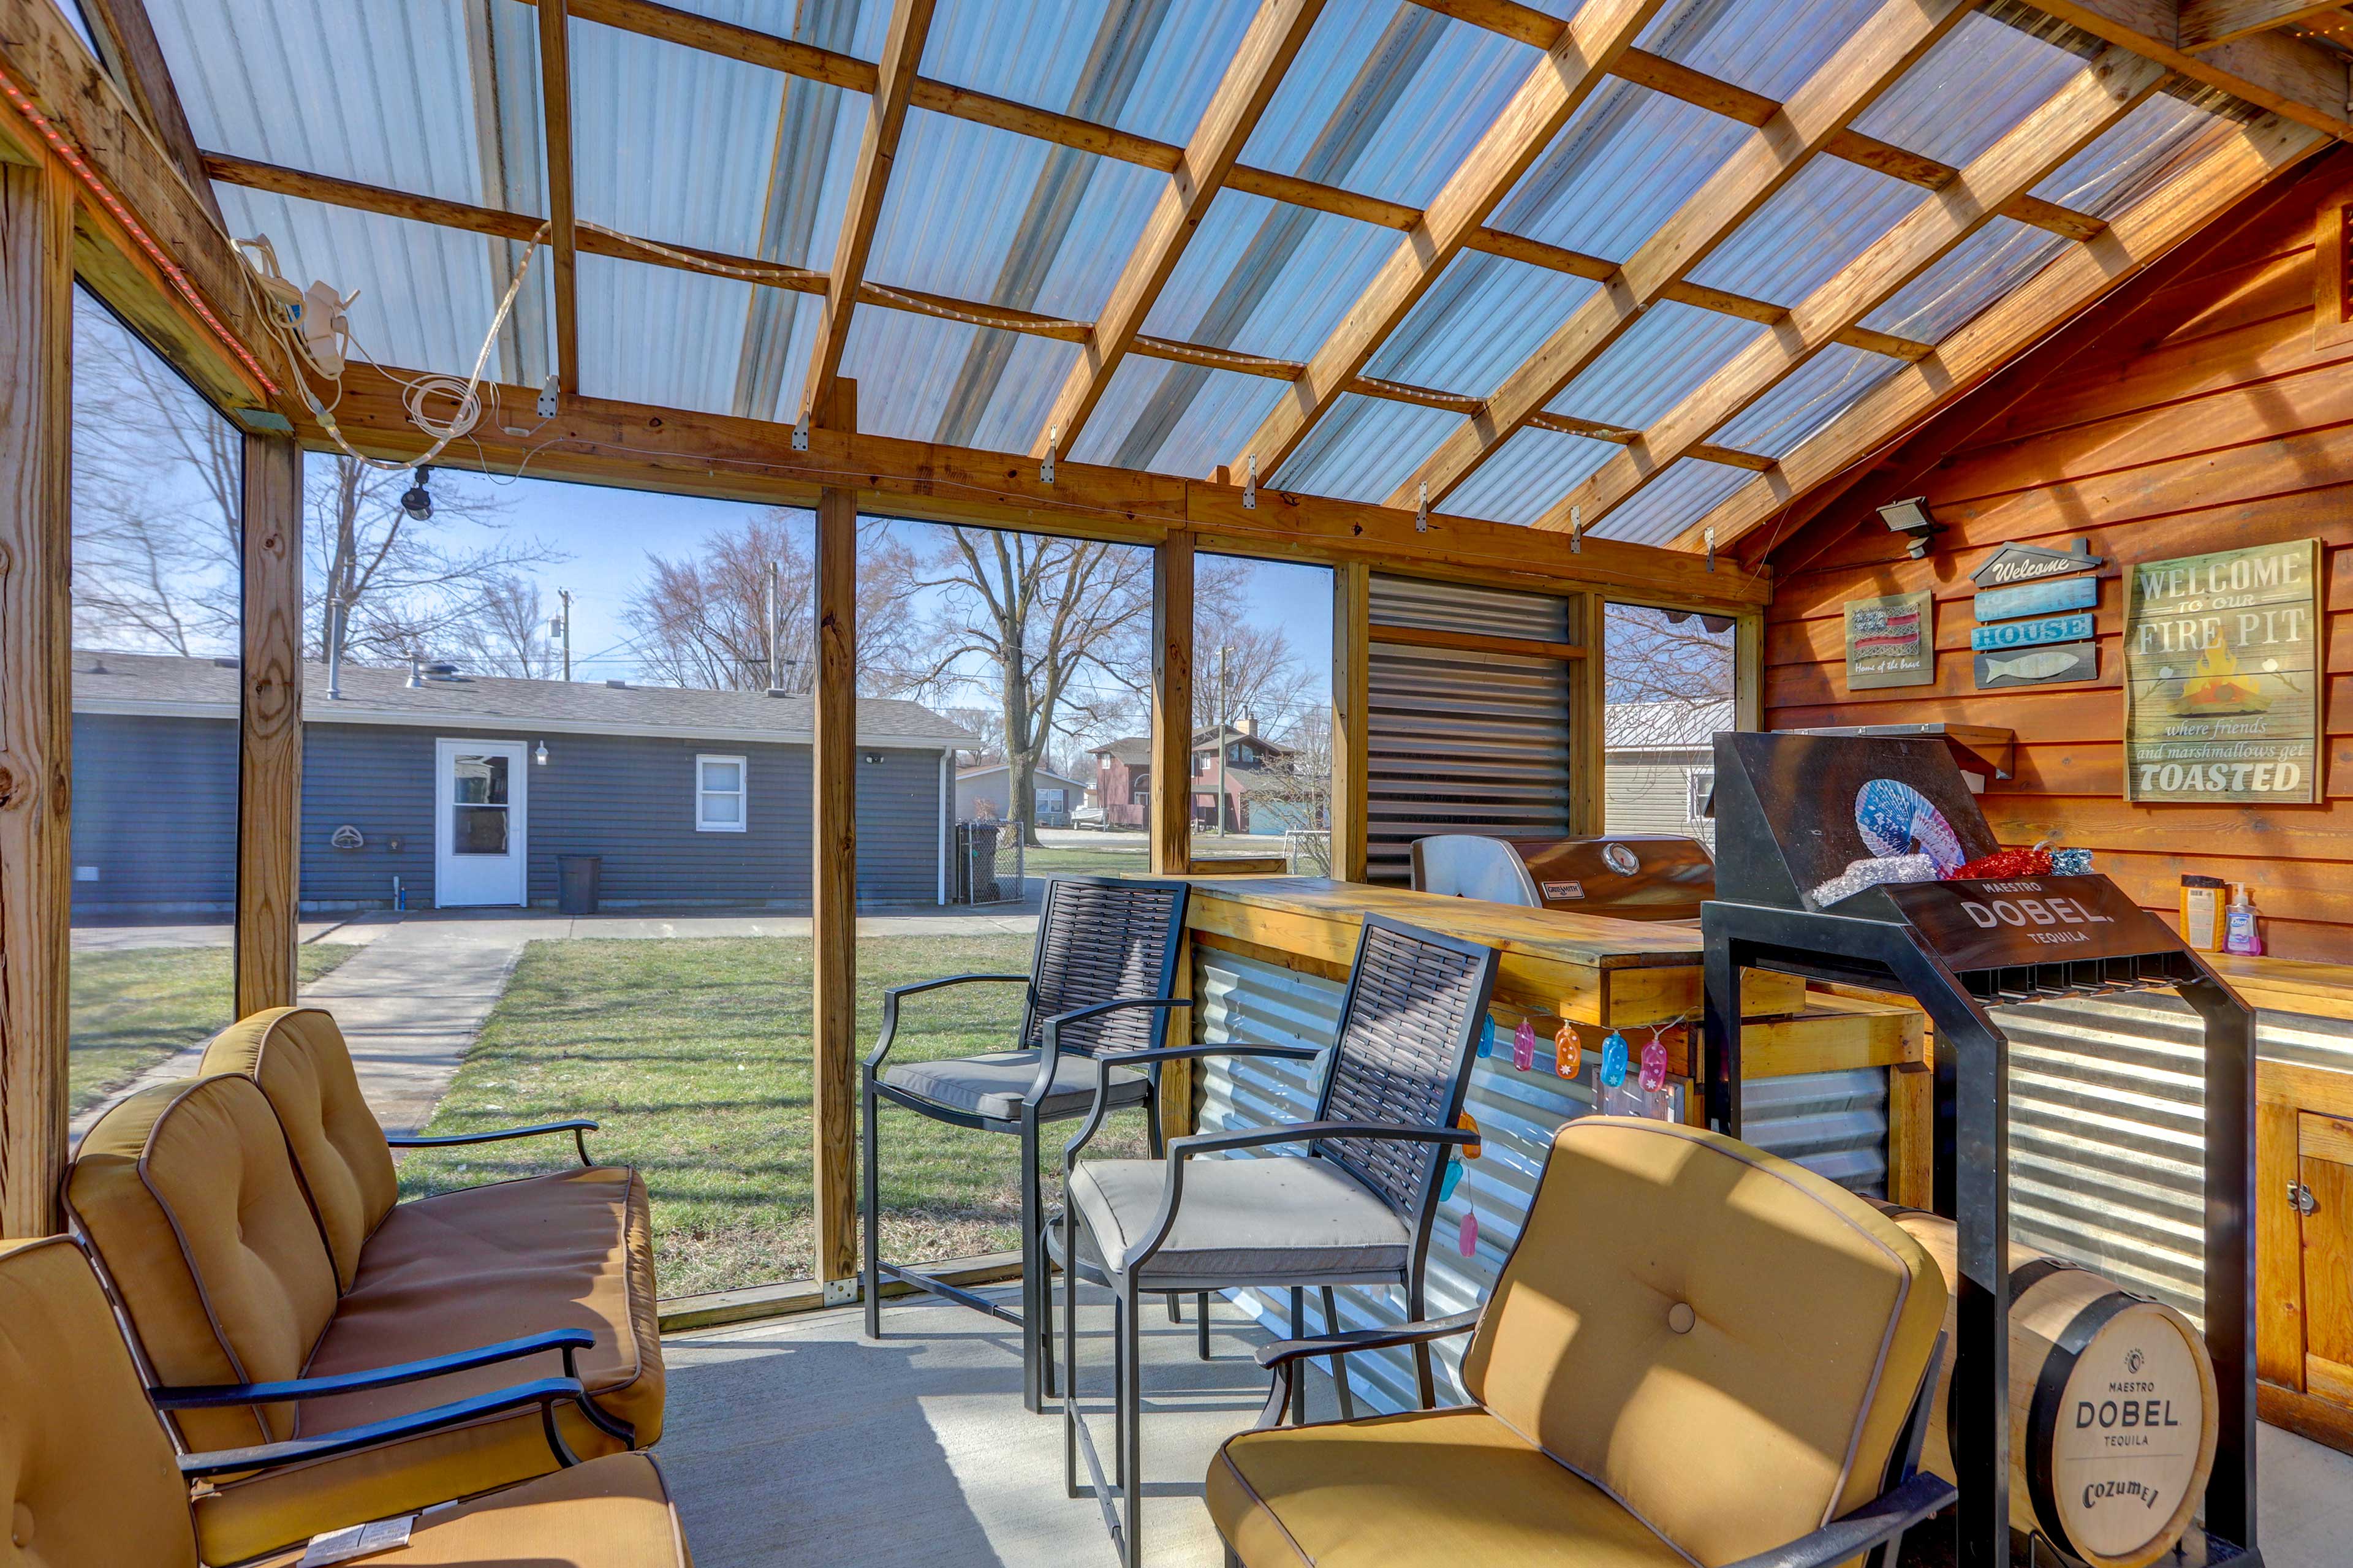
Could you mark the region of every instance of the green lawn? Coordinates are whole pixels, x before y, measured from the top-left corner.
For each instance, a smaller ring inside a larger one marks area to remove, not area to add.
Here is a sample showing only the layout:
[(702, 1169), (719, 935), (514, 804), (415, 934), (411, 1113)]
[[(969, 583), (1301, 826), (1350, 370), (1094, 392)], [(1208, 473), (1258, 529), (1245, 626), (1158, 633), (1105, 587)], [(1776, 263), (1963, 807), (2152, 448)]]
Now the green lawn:
[[(1025, 875), (1035, 877), (1056, 875), (1114, 875), (1148, 870), (1149, 858), (1142, 838), (1116, 838), (1100, 847), (1095, 845), (1033, 847), (1025, 851)], [(1006, 864), (1001, 854), (1000, 868)]]
[[(801, 938), (534, 942), (427, 1131), (438, 1135), (583, 1114), (601, 1122), (591, 1154), (641, 1170), (652, 1194), (660, 1291), (669, 1297), (808, 1277), (810, 1273), (810, 942)], [(897, 1260), (924, 1260), (1011, 1249), (1018, 1241), (1013, 1140), (941, 1125), (888, 1107), (882, 1120), (884, 1254)], [(884, 987), (945, 973), (1026, 972), (1031, 942), (1027, 936), (870, 938), (860, 945), (860, 1054), (871, 1047)], [(927, 994), (907, 1003), (894, 1059), (1006, 1049), (1019, 1010), (1019, 986), (972, 986)], [(412, 1154), (400, 1167), (405, 1196), (554, 1168), (570, 1150), (551, 1142)], [(1094, 1147), (1106, 1152), (1141, 1152), (1141, 1119), (1131, 1112), (1105, 1129)], [(1050, 1160), (1059, 1165), (1060, 1138), (1049, 1135)]]
[[(71, 1109), (75, 1113), (100, 1101), (151, 1066), (187, 1046), (202, 1042), (235, 1020), (233, 951), (227, 946), (142, 948), (72, 953), (70, 963), (70, 1047), (69, 1084)], [(306, 984), (332, 970), (358, 949), (343, 944), (304, 946), (299, 950), (300, 973)]]

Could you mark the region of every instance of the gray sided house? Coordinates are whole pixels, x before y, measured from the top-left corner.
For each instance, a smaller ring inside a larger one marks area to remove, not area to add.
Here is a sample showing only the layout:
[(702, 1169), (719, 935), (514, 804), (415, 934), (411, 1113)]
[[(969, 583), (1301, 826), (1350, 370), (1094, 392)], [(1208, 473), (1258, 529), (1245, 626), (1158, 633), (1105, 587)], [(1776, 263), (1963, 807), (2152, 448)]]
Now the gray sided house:
[(1725, 700), (1695, 703), (1660, 701), (1609, 704), (1605, 708), (1606, 830), (1618, 833), (1653, 833), (1694, 837), (1713, 846), (1715, 823), (1701, 816), (1713, 781), (1713, 737), (1717, 731), (1735, 728), (1734, 704)]
[[(332, 699), (323, 666), (305, 668), (301, 898), (305, 911), (555, 903), (558, 856), (599, 855), (604, 905), (806, 905), (811, 874), (811, 703), (807, 698), (344, 667)], [(234, 661), (89, 651), (74, 657), (73, 901), (76, 917), (131, 919), (229, 911), (235, 905), (238, 673)], [(860, 700), (857, 820), (861, 900), (934, 903), (944, 899), (955, 748), (973, 743), (969, 733), (914, 702)]]

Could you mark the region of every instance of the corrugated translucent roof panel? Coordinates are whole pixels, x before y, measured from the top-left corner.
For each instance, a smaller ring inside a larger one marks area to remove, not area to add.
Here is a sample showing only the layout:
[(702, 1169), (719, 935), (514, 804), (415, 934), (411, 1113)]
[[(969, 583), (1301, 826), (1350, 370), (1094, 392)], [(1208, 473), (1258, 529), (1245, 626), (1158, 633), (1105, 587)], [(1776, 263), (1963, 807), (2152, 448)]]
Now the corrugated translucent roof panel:
[(1005, 367), (976, 414), (969, 415), (976, 446), (1015, 450), (1027, 448), (1077, 353), (1077, 345), (1062, 341), (985, 328), (867, 305), (856, 311), (844, 350), (842, 374), (859, 382), (859, 421), (861, 431), (911, 439), (934, 440), (960, 396), (973, 397), (965, 368), (971, 359), (995, 360)]
[[(667, 0), (679, 8), (765, 32), (779, 33), (872, 61), (879, 58), (886, 38), (892, 8), (889, 0), (823, 0), (817, 4), (779, 5), (776, 0)], [(788, 15), (793, 26), (784, 26)]]
[(1777, 458), (1786, 456), (1824, 424), (1902, 366), (1899, 361), (1832, 342), (1708, 437), (1715, 444)]
[[(269, 237), (286, 274), (302, 287), (315, 278), (326, 279), (345, 295), (359, 291), (348, 310), (354, 339), (367, 355), (381, 363), (407, 369), (462, 374), (471, 372), (505, 281), (493, 282), (493, 250), (508, 247), (477, 235), (237, 187), (216, 187), (232, 233)], [(524, 285), (546, 288), (543, 254)], [(502, 368), (496, 354), (490, 364), (494, 374)]]
[[(197, 142), (207, 149), (365, 183), (480, 205), (504, 205), (487, 184), (478, 139), (468, 7), (430, 0), (154, 0), (148, 9)], [(528, 89), (529, 102), (516, 107), (536, 125), (540, 116), (535, 46), (527, 68), (501, 76)], [(518, 15), (529, 33), (532, 11), (509, 0), (491, 0), (494, 11)], [(536, 135), (533, 137), (532, 184), (538, 187)]]
[[(841, 91), (728, 58), (575, 20), (568, 29), (575, 103), (596, 106), (594, 112), (574, 115), (573, 148), (575, 207), (579, 217), (637, 236), (749, 256), (759, 250), (762, 216), (779, 153), (789, 165), (798, 163), (797, 150), (778, 147), (777, 126), (786, 95), (807, 89), (840, 98)], [(855, 122), (862, 125), (866, 100), (852, 94)]]
[(1758, 476), (1748, 470), (1685, 458), (1676, 460), (1655, 480), (1589, 527), (1593, 535), (1647, 543), (1665, 543), (1705, 516), (1711, 510)]
[(1878, 5), (1880, 0), (1813, 0), (1793, 16), (1789, 0), (1685, 0), (1663, 6), (1640, 37), (1641, 47), (1698, 70), (1728, 80), (1750, 91), (1778, 100), (1786, 99), (1841, 46)]
[(1167, 175), (916, 109), (909, 114), (869, 263), (868, 275), (876, 281), (1088, 321), (1099, 315), (1167, 182)]
[(1612, 443), (1537, 428), (1525, 428), (1515, 434), (1442, 503), (1445, 511), (1513, 523), (1531, 523), (1622, 448)]
[(749, 283), (586, 254), (579, 257), (577, 280), (581, 388), (586, 395), (724, 414), (732, 409), (754, 287)]
[(2082, 68), (2084, 61), (2069, 48), (1975, 12), (1968, 16), (1855, 120), (1855, 130), (1954, 165), (1965, 165), (2029, 115)]
[(1483, 397), (1543, 342), (1547, 335), (1599, 287), (1589, 280), (1483, 253), (1465, 251), (1458, 255), (1367, 364), (1369, 375), (1434, 389)]
[(1421, 460), (1462, 418), (1457, 413), (1395, 401), (1344, 394), (1281, 469), (1278, 477), (1282, 487), (1360, 501), (1380, 501), (1409, 476)]
[(1074, 459), (1200, 477), (1230, 461), (1279, 399), (1288, 383), (1246, 373), (1214, 370), (1131, 355), (1123, 362), (1071, 454)]
[(1548, 406), (1552, 412), (1621, 426), (1643, 427), (1667, 411), (1767, 329), (1756, 322), (1662, 300), (1651, 306), (1613, 345), (1584, 368)]
[(1975, 235), (1864, 318), (1865, 326), (1923, 342), (1936, 342), (2036, 272), (2070, 243), (2059, 236), (2002, 217), (1995, 217)]
[[(1252, 0), (943, 0), (934, 15), (923, 58), (923, 74), (948, 83), (1180, 144), (1188, 140), (1257, 8)], [(888, 13), (888, 4), (868, 0), (868, 9)]]
[(1398, 234), (1377, 226), (1293, 206), (1229, 189), (1219, 193), (1146, 320), (1147, 333), (1283, 359), (1305, 359), (1322, 342), (1400, 240)]
[(2198, 102), (2161, 92), (2145, 101), (2033, 189), (2036, 195), (2103, 218), (2124, 209), (2234, 129), (2230, 120)]
[(1492, 223), (1503, 230), (1621, 262), (1697, 189), (1748, 132), (1748, 127), (1632, 84), (1612, 79), (1595, 91), (1497, 209)]
[(1421, 5), (1395, 1), (1326, 7), (1244, 151), (1245, 163), (1419, 206), (1428, 204), (1493, 123), (1540, 56), (1535, 49), (1487, 29), (1449, 19)]
[(1844, 160), (1817, 157), (1805, 165), (1689, 275), (1693, 281), (1791, 307), (1839, 272), (1928, 195), (1916, 187)]

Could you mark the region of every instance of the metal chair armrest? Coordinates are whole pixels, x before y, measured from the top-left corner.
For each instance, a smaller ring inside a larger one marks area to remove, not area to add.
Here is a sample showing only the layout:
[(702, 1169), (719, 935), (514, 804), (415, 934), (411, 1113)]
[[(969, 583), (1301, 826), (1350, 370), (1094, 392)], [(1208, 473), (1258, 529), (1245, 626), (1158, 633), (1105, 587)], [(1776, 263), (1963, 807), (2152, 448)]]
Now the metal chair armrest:
[[(1282, 1341), (1259, 1349), (1256, 1360), (1271, 1373), (1268, 1397), (1253, 1427), (1262, 1431), (1281, 1426), (1293, 1403), (1293, 1384), (1299, 1366), (1310, 1358), (1327, 1356), (1337, 1358), (1355, 1352), (1401, 1347), (1428, 1342), (1474, 1330), (1482, 1314), (1476, 1310), (1441, 1319), (1409, 1323), (1391, 1328), (1335, 1333), (1317, 1339)], [(1335, 1376), (1341, 1374), (1335, 1363)]]
[(1826, 1568), (1858, 1558), (1873, 1547), (1891, 1540), (1954, 1502), (1959, 1494), (1951, 1483), (1929, 1472), (1920, 1472), (1890, 1491), (1826, 1526), (1795, 1541), (1728, 1564), (1725, 1568)]
[(189, 1479), (270, 1468), (332, 1457), (461, 1426), (502, 1411), (535, 1405), (541, 1409), (543, 1433), (560, 1466), (568, 1468), (579, 1462), (555, 1426), (554, 1407), (567, 1401), (589, 1407), (584, 1390), (576, 1377), (556, 1377), (538, 1380), (318, 1437), (178, 1456), (178, 1468)]
[(402, 1149), (427, 1149), (500, 1142), (569, 1131), (575, 1136), (576, 1151), (584, 1167), (593, 1164), (585, 1147), (585, 1132), (601, 1130), (596, 1121), (583, 1119), (569, 1120), (470, 1133), (428, 1136), (389, 1136), (385, 1140), (389, 1147)]
[[(1166, 1012), (1192, 1006), (1191, 999), (1173, 997), (1140, 997), (1117, 999), (1069, 1011), (1045, 1020), (1038, 1071), (1024, 1097), (1025, 1105), (1039, 1105), (1050, 1091), (1057, 1071), (1060, 1051), (1059, 1034), (1063, 1025), (1117, 1011), (1145, 1008)], [(1102, 1111), (1110, 1078), (1108, 1063), (1155, 1059), (1153, 1048), (1131, 1052), (1102, 1053), (1092, 1058), (1096, 1064), (1096, 1090), (1094, 1110), (1077, 1142), (1082, 1142), (1091, 1136)]]
[(438, 1356), (348, 1373), (264, 1383), (150, 1388), (146, 1393), (158, 1410), (208, 1408), (326, 1397), (420, 1381), (552, 1351), (562, 1352), (565, 1375), (576, 1379), (575, 1352), (594, 1345), (592, 1332), (577, 1328), (544, 1331)]
[(883, 994), (881, 1027), (875, 1048), (864, 1058), (863, 1067), (868, 1072), (879, 1071), (894, 1043), (900, 1001), (904, 997), (955, 985), (977, 983), (1029, 984), (1031, 978), (1029, 974), (1008, 974), (974, 973), (906, 984), (886, 989)]
[(1479, 1141), (1479, 1134), (1463, 1129), (1424, 1127), (1362, 1121), (1309, 1121), (1211, 1134), (1198, 1134), (1176, 1140), (1168, 1145), (1167, 1155), (1173, 1163), (1200, 1153), (1337, 1138), (1398, 1141), (1467, 1146)]

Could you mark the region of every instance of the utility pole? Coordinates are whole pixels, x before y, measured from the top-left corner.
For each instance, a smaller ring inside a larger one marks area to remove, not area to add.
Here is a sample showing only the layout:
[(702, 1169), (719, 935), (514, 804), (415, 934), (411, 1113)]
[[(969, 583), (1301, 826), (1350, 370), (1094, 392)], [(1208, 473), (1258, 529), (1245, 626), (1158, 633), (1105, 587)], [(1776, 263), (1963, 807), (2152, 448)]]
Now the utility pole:
[(562, 608), (560, 620), (563, 679), (566, 683), (572, 681), (572, 595), (568, 589), (559, 588), (558, 595)]
[(1227, 745), (1228, 700), (1227, 675), (1228, 647), (1220, 645), (1218, 651), (1216, 698), (1217, 725), (1217, 831), (1221, 837), (1225, 834), (1228, 810), (1227, 781)]

